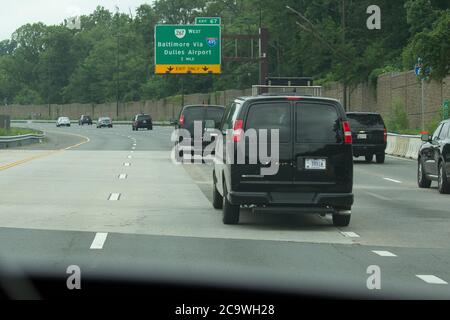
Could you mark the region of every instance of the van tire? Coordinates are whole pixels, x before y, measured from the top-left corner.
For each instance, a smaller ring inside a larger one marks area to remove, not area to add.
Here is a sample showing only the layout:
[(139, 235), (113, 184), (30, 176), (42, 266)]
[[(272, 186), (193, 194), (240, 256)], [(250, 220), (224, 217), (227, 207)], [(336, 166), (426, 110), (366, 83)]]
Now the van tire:
[(442, 160), (439, 164), (438, 169), (439, 170), (438, 177), (438, 189), (441, 194), (449, 194), (450, 192), (450, 186), (449, 182), (447, 178), (447, 174), (445, 168), (445, 164)]
[(223, 191), (223, 206), (222, 211), (223, 209), (223, 223), (226, 225), (235, 225), (239, 223), (239, 216), (240, 206), (236, 205), (233, 205), (228, 201), (227, 196), (226, 184), (224, 182)]
[(376, 162), (379, 164), (383, 164), (385, 161), (385, 155), (384, 153), (382, 154), (377, 154), (376, 157)]
[(216, 181), (215, 172), (213, 172), (213, 207), (216, 209), (222, 209), (223, 207), (223, 199), (222, 195), (218, 192), (216, 185), (217, 182)]
[(367, 155), (365, 156), (365, 160), (367, 163), (371, 163), (373, 160), (373, 154), (369, 155)]
[(350, 223), (351, 217), (351, 215), (342, 215), (334, 214), (332, 218), (333, 218), (333, 225), (337, 227), (348, 227)]

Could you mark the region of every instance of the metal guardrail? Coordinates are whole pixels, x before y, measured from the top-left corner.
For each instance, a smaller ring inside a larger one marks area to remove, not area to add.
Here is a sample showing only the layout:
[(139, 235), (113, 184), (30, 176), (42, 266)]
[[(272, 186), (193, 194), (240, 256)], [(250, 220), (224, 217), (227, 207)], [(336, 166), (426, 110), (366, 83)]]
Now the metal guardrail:
[(46, 137), (44, 133), (42, 134), (31, 134), (12, 136), (0, 136), (0, 149), (26, 145), (39, 142)]

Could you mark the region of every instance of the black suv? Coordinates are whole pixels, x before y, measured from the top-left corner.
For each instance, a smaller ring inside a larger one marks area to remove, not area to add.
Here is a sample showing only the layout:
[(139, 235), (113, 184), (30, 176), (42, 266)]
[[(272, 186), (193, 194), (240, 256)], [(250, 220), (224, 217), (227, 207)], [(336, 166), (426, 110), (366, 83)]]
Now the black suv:
[(82, 115), (79, 120), (78, 124), (81, 126), (83, 126), (85, 124), (92, 125), (93, 123), (91, 117), (86, 115)]
[[(349, 226), (351, 209), (354, 199), (353, 192), (353, 162), (351, 129), (342, 106), (337, 100), (315, 97), (289, 96), (258, 96), (237, 99), (227, 108), (221, 126), (222, 134), (227, 135), (231, 132), (233, 136), (222, 140), (243, 141), (247, 142), (248, 137), (241, 135), (249, 129), (279, 130), (279, 158), (276, 162), (279, 171), (272, 175), (262, 175), (261, 169), (270, 166), (269, 162), (257, 161), (258, 164), (236, 164), (236, 159), (230, 163), (225, 145), (224, 149), (223, 161), (215, 161), (213, 176), (213, 206), (217, 209), (223, 208), (223, 223), (228, 224), (238, 224), (240, 206), (255, 207), (259, 210), (294, 211), (309, 213), (333, 214), (333, 223), (337, 226)], [(266, 139), (268, 154), (272, 154), (273, 145), (270, 139)], [(239, 144), (233, 144), (235, 158), (240, 149)], [(248, 159), (251, 155), (246, 145), (243, 157)], [(217, 148), (216, 160), (220, 153)]]
[(139, 114), (135, 116), (132, 121), (132, 130), (135, 131), (139, 130), (141, 128), (145, 128), (148, 130), (153, 130), (153, 124), (152, 119), (150, 115), (143, 114)]
[(430, 188), (432, 181), (438, 181), (438, 189), (440, 193), (445, 194), (450, 193), (450, 120), (446, 120), (441, 123), (433, 135), (423, 134), (422, 139), (425, 143), (421, 146), (418, 157), (418, 184), (420, 188)]
[(366, 162), (372, 162), (374, 155), (376, 156), (376, 162), (381, 164), (385, 162), (385, 152), (387, 144), (387, 130), (381, 115), (377, 113), (359, 112), (348, 112), (347, 117), (349, 120), (352, 131), (353, 143), (353, 152), (355, 157), (365, 156)]
[[(194, 121), (202, 122), (202, 140), (201, 145), (203, 147), (210, 142), (203, 141), (203, 132), (206, 128), (207, 122), (210, 122), (214, 121), (214, 127), (218, 129), (220, 126), (224, 112), (226, 107), (217, 105), (187, 105), (189, 106), (184, 106), (180, 113), (179, 120), (177, 121), (173, 121), (173, 124), (175, 124), (176, 129), (186, 129), (190, 134), (191, 138), (194, 138)], [(194, 144), (194, 139), (192, 139), (190, 143), (192, 147)]]

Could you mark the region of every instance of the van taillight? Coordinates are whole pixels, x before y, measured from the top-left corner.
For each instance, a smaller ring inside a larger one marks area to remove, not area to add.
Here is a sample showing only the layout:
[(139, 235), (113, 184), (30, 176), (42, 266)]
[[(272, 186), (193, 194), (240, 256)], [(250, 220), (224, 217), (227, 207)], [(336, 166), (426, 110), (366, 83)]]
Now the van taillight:
[(183, 114), (180, 116), (179, 123), (179, 125), (183, 126), (185, 121), (185, 118)]
[(233, 140), (234, 142), (238, 142), (240, 141), (243, 134), (243, 120), (235, 120), (233, 130)]
[(385, 127), (384, 132), (384, 141), (386, 144), (387, 140), (387, 130)]
[(344, 143), (347, 144), (352, 144), (352, 135), (349, 122), (347, 121), (343, 121), (344, 140)]

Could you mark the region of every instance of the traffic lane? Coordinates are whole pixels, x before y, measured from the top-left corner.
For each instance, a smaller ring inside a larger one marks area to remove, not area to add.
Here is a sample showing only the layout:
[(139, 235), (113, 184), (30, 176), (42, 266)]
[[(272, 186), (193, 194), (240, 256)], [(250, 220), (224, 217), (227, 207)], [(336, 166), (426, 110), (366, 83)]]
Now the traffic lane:
[[(12, 126), (15, 127), (22, 127), (35, 129), (44, 131), (46, 135), (42, 142), (34, 144), (18, 147), (7, 149), (10, 150), (59, 150), (67, 148), (78, 144), (87, 141), (85, 137), (78, 135), (71, 134), (71, 131), (67, 130), (62, 130), (58, 131), (54, 127), (38, 125), (28, 124), (19, 124), (13, 123)], [(65, 127), (60, 129), (66, 129)]]
[(406, 185), (410, 187), (417, 186), (417, 161), (409, 159), (387, 156), (384, 164), (378, 164), (375, 162), (367, 163), (356, 158), (354, 162), (354, 168), (356, 173), (361, 173), (366, 174), (375, 175), (387, 181), (394, 183), (400, 183)]
[[(342, 296), (354, 290), (375, 297), (391, 296), (401, 298), (411, 297), (424, 299), (439, 298), (450, 298), (449, 284), (439, 285), (428, 283), (420, 279), (419, 275), (433, 276), (450, 283), (449, 258), (445, 250), (439, 249), (376, 248), (370, 246), (296, 243), (292, 242), (216, 239), (108, 233), (100, 247), (92, 250), (93, 244), (98, 235), (91, 232), (70, 232), (0, 228), (0, 249), (2, 260), (18, 266), (27, 266), (35, 269), (44, 268), (51, 273), (65, 278), (67, 268), (74, 265), (79, 266), (83, 276), (94, 270), (101, 275), (107, 275), (110, 270), (121, 270), (123, 274), (131, 272), (135, 274), (134, 270), (146, 270), (145, 276), (150, 276), (157, 279), (164, 276), (176, 281), (176, 279), (192, 280), (200, 275), (202, 280), (219, 282), (231, 276), (237, 276), (240, 281), (234, 284), (245, 287), (253, 283), (264, 285), (269, 278), (279, 285), (290, 284), (299, 289), (313, 288), (323, 293), (337, 290)], [(367, 285), (369, 275), (368, 267), (379, 267), (381, 290), (368, 290)], [(386, 257), (375, 254), (374, 250), (388, 250), (396, 256)], [(9, 249), (19, 242), (14, 251)]]
[[(315, 230), (329, 226), (328, 232), (353, 232), (351, 239), (352, 243), (358, 244), (420, 248), (450, 248), (450, 217), (448, 210), (449, 196), (440, 195), (437, 191), (432, 189), (428, 190), (419, 189), (413, 182), (397, 183), (384, 179), (388, 170), (388, 175), (406, 181), (404, 174), (415, 165), (408, 162), (409, 167), (402, 171), (398, 170), (399, 165), (403, 163), (396, 159), (389, 159), (385, 165), (376, 165), (356, 162), (354, 168), (354, 188), (355, 202), (352, 208), (352, 219), (349, 227), (336, 229), (332, 227), (331, 216), (321, 217), (317, 215), (282, 215), (278, 213), (264, 214), (253, 213), (249, 210), (241, 209), (242, 217), (240, 225), (250, 228), (259, 228), (263, 231), (267, 228), (277, 228), (281, 230), (292, 228), (300, 231)], [(185, 169), (211, 204), (212, 201), (212, 175), (213, 165), (184, 165)]]

